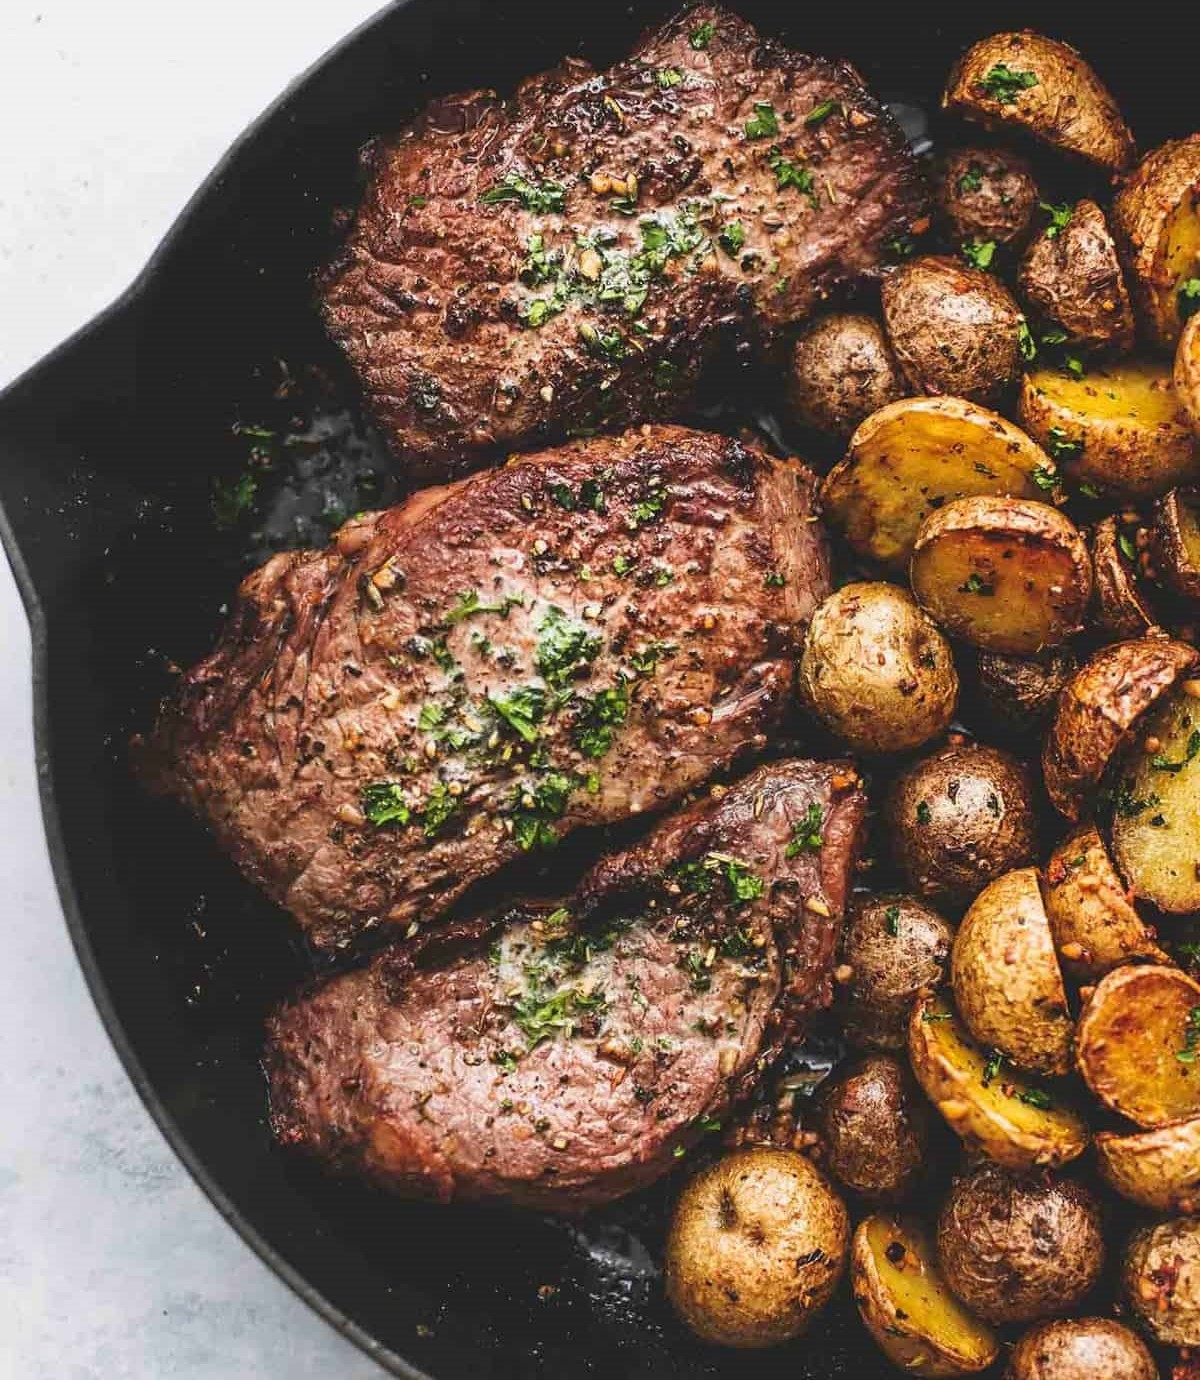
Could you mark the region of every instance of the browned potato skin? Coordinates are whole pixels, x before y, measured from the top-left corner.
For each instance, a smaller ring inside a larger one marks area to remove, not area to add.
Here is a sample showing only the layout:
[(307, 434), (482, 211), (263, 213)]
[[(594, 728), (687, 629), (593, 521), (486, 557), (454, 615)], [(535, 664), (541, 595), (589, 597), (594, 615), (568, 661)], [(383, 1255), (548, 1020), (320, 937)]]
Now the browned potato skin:
[[(951, 151), (942, 162), (937, 176), (936, 201), (942, 218), (954, 242), (993, 242), (999, 245), (1018, 246), (1027, 238), (1039, 200), (1039, 191), (1028, 162), (1016, 153), (999, 148), (966, 147)], [(972, 189), (970, 183), (978, 179), (979, 186)]]
[(797, 1336), (829, 1300), (845, 1268), (849, 1231), (845, 1205), (811, 1161), (792, 1151), (757, 1146), (729, 1154), (699, 1172), (683, 1189), (675, 1210), (666, 1245), (664, 1271), (667, 1296), (684, 1321), (704, 1340), (732, 1347), (754, 1348), (774, 1345)]
[(1039, 1324), (1022, 1337), (1012, 1352), (1004, 1380), (1158, 1380), (1158, 1369), (1145, 1344), (1129, 1329), (1108, 1318), (1084, 1318), (1080, 1319), (1061, 1319)]
[(999, 722), (1015, 732), (1040, 732), (1053, 713), (1059, 692), (1078, 669), (1078, 657), (1068, 646), (1049, 650), (1040, 658), (1024, 658), (983, 650), (979, 650), (976, 665), (977, 687), (986, 722)]
[(1054, 849), (1046, 865), (1044, 894), (1046, 911), (1064, 972), (1078, 982), (1095, 982), (1108, 971), (1132, 960), (1168, 961), (1130, 901), (1114, 867), (1109, 852), (1094, 824), (1088, 823), (1075, 830)]
[(1200, 602), (1200, 536), (1189, 533), (1189, 529), (1200, 527), (1200, 488), (1177, 488), (1165, 495), (1156, 506), (1153, 540), (1156, 565), (1163, 580), (1181, 597)]
[(925, 1167), (929, 1138), (929, 1110), (906, 1064), (890, 1054), (874, 1054), (834, 1073), (821, 1087), (815, 1101), (810, 1128), (820, 1137), (823, 1166), (842, 1184), (872, 1201), (898, 1202), (908, 1194)]
[[(1106, 170), (1119, 171), (1131, 165), (1135, 154), (1134, 141), (1110, 92), (1078, 52), (1066, 44), (1029, 30), (996, 34), (975, 43), (953, 67), (942, 100), (943, 107), (992, 128), (1015, 127), (1061, 151), (1084, 159)], [(1017, 92), (1011, 103), (989, 93), (982, 81), (998, 63), (1014, 71), (1035, 73), (1038, 84)]]
[(1043, 778), (1048, 795), (1057, 809), (1069, 819), (1078, 821), (1090, 795), (1129, 729), (1140, 715), (1200, 661), (1200, 655), (1193, 647), (1169, 639), (1148, 637), (1107, 646), (1091, 658), (1065, 686), (1058, 699), (1055, 717), (1043, 751)]
[(937, 395), (952, 395), (987, 405), (1001, 400), (1019, 371), (1019, 329), (1023, 318), (1017, 303), (997, 278), (948, 256), (924, 256), (908, 261), (889, 275), (882, 287), (882, 304), (888, 336), (902, 372), (913, 391)]
[(1184, 324), (1179, 318), (1175, 294), (1177, 284), (1159, 256), (1165, 224), (1174, 210), (1187, 196), (1195, 196), (1200, 179), (1200, 133), (1163, 144), (1146, 154), (1122, 185), (1112, 203), (1110, 218), (1143, 331), (1161, 350), (1174, 351)]
[(1193, 1214), (1200, 1208), (1200, 1116), (1133, 1133), (1101, 1132), (1095, 1137), (1096, 1163), (1102, 1178), (1113, 1190), (1142, 1207), (1158, 1213)]
[(909, 393), (880, 322), (861, 313), (835, 313), (819, 318), (800, 335), (793, 346), (786, 390), (787, 400), (798, 423), (817, 431), (846, 441), (868, 415)]
[(940, 1265), (948, 1286), (971, 1311), (993, 1324), (1023, 1323), (1074, 1310), (1091, 1289), (1103, 1270), (1105, 1251), (1099, 1204), (1090, 1192), (1077, 1182), (1048, 1175), (1023, 1178), (995, 1164), (983, 1163), (953, 1183), (936, 1225)]
[(1120, 549), (1117, 519), (1111, 515), (1100, 521), (1091, 533), (1090, 542), (1094, 579), (1092, 626), (1105, 637), (1116, 640), (1126, 640), (1140, 637), (1159, 624), (1157, 615), (1138, 585), (1133, 564)]
[(1077, 1069), (1090, 1090), (1106, 1107), (1147, 1129), (1200, 1114), (1200, 1063), (1183, 1062), (1176, 1056), (1189, 1048), (1190, 1012), (1200, 1005), (1200, 985), (1174, 966), (1152, 964), (1120, 967), (1108, 973), (1091, 992), (1081, 1012), (1077, 1029), (1076, 1054)]
[(920, 897), (957, 907), (966, 904), (997, 876), (1034, 862), (1038, 848), (1033, 789), (1029, 772), (1016, 758), (996, 748), (970, 743), (946, 747), (909, 766), (895, 781), (886, 805), (887, 829), (898, 865), (911, 887)]
[(1200, 436), (1200, 312), (1195, 312), (1188, 320), (1183, 329), (1176, 353), (1173, 380), (1176, 393), (1194, 431)]
[(1041, 232), (1030, 243), (1019, 269), (1018, 288), (1026, 302), (1040, 315), (1066, 332), (1071, 343), (1087, 350), (1126, 353), (1133, 348), (1135, 333), (1133, 310), (1114, 243), (1101, 208), (1093, 201), (1084, 199), (1075, 205), (1069, 223), (1052, 236)]
[(1194, 1347), (1200, 1344), (1200, 1222), (1193, 1218), (1168, 1220), (1135, 1232), (1127, 1246), (1122, 1273), (1122, 1282), (1126, 1299), (1141, 1325), (1154, 1340), (1167, 1345)]
[(841, 962), (851, 973), (836, 995), (843, 1034), (859, 1049), (896, 1052), (906, 1047), (908, 1019), (918, 992), (939, 986), (946, 976), (954, 930), (948, 922), (922, 901), (905, 893), (891, 892), (852, 900), (841, 948)]
[[(1092, 590), (1092, 570), (1085, 543), (1076, 526), (1057, 509), (1035, 501), (982, 495), (955, 500), (927, 516), (918, 533), (910, 565), (910, 583), (919, 604), (949, 633), (989, 650), (1015, 655), (1031, 655), (1063, 643), (1082, 629)], [(972, 590), (970, 581), (977, 580), (981, 588)]]

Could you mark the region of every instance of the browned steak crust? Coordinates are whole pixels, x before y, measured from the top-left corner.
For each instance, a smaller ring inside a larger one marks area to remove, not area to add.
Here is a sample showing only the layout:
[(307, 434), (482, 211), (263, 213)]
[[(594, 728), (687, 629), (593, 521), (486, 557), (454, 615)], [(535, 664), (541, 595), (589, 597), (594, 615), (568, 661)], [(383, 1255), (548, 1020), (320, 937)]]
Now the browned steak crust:
[(854, 770), (846, 763), (787, 762), (764, 766), (717, 799), (708, 799), (661, 824), (640, 846), (601, 862), (560, 908), (519, 906), (502, 916), (492, 944), (414, 969), (406, 957), (388, 953), (281, 1008), (270, 1022), (266, 1061), (275, 1134), (345, 1172), (362, 1174), (398, 1192), (442, 1199), (500, 1197), (546, 1209), (571, 1213), (650, 1183), (718, 1121), (811, 1012), (829, 1004), (831, 968), (865, 804)]
[(573, 61), (528, 82), (509, 103), (481, 91), (437, 100), (403, 133), (374, 147), (371, 181), (342, 254), (320, 284), (322, 316), (356, 370), (373, 413), (398, 455), (417, 475), (445, 476), (475, 465), (491, 451), (553, 440), (581, 430), (679, 414), (725, 335), (767, 344), (780, 328), (804, 318), (837, 289), (877, 270), (887, 240), (904, 235), (924, 212), (924, 189), (902, 132), (848, 64), (794, 53), (725, 10), (704, 6), (677, 17), (644, 39), (633, 55), (601, 74)]
[(813, 477), (801, 465), (769, 459), (733, 440), (678, 428), (646, 428), (622, 437), (579, 443), (415, 497), (400, 507), (349, 523), (326, 551), (281, 554), (245, 580), (217, 650), (185, 675), (138, 755), (145, 778), (205, 819), (245, 873), (294, 914), (317, 946), (344, 945), (369, 926), (429, 923), (476, 879), (576, 828), (662, 808), (764, 737), (787, 703), (798, 634), (830, 587), (827, 545), (812, 508)]

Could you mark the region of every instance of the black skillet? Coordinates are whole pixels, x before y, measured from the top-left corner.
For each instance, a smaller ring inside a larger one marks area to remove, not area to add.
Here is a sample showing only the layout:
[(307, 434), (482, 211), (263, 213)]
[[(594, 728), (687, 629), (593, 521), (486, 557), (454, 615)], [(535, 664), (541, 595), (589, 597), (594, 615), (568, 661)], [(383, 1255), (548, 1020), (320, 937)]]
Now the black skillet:
[[(666, 1312), (656, 1274), (667, 1191), (662, 1188), (572, 1226), (508, 1211), (401, 1204), (326, 1178), (272, 1148), (257, 1058), (263, 1009), (310, 971), (287, 922), (235, 876), (194, 825), (142, 796), (127, 775), (125, 743), (167, 683), (169, 662), (189, 663), (208, 647), (235, 579), (270, 547), (318, 540), (343, 513), (394, 497), (381, 455), (356, 419), (354, 395), (312, 317), (307, 281), (334, 244), (334, 212), (354, 199), (357, 148), (370, 134), (396, 127), (431, 94), (484, 84), (504, 88), (569, 51), (603, 62), (621, 53), (665, 5), (547, 4), (545, 0), (409, 0), (384, 12), (327, 57), (252, 128), (196, 197), (138, 283), (119, 303), (0, 397), (1, 531), (33, 624), (37, 757), (48, 840), (68, 924), (98, 1006), (132, 1079), (176, 1151), (236, 1230), (316, 1309), (397, 1375), (440, 1377), (566, 1375), (869, 1377), (891, 1375), (842, 1301), (800, 1343), (760, 1356), (716, 1353), (690, 1341)], [(851, 58), (883, 96), (932, 107), (953, 55), (986, 30), (1030, 24), (1077, 43), (1111, 83), (1143, 146), (1200, 124), (1194, 93), (1200, 16), (1186, 7), (964, 6), (743, 2), (746, 17), (806, 50)]]

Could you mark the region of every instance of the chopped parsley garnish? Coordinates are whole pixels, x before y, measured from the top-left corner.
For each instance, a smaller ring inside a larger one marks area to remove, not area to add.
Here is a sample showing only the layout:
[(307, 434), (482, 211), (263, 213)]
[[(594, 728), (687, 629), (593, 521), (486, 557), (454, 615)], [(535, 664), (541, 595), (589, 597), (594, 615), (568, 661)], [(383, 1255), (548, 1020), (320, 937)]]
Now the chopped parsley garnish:
[(747, 138), (753, 140), (770, 137), (779, 134), (779, 123), (774, 107), (771, 103), (754, 102), (754, 114), (745, 124), (745, 133)]
[(1177, 311), (1181, 320), (1186, 320), (1200, 310), (1200, 277), (1191, 277), (1182, 283), (1177, 293)]
[(765, 883), (746, 864), (728, 854), (709, 852), (699, 860), (680, 865), (673, 869), (672, 876), (688, 894), (710, 895), (715, 879), (723, 878), (731, 901), (740, 905), (759, 898), (765, 893)]
[(988, 270), (993, 263), (997, 247), (995, 241), (970, 241), (962, 244), (961, 251), (963, 257), (969, 265), (984, 271)]
[(1182, 1048), (1176, 1051), (1176, 1058), (1180, 1063), (1190, 1064), (1195, 1062), (1198, 1048), (1200, 1048), (1200, 1006), (1193, 1006), (1190, 1010), (1188, 1015), (1184, 1033), (1184, 1044)]
[(560, 772), (552, 771), (516, 787), (511, 812), (514, 838), (523, 851), (552, 847), (557, 841), (557, 834), (550, 822), (563, 814), (574, 785), (571, 778)]
[(633, 554), (620, 553), (612, 560), (612, 569), (616, 575), (623, 576), (633, 569), (637, 562), (637, 557)]
[(535, 660), (536, 669), (550, 685), (562, 688), (576, 674), (594, 660), (601, 647), (601, 638), (579, 623), (572, 622), (558, 606), (551, 606), (539, 626), (539, 635)]
[(785, 857), (792, 858), (805, 851), (820, 851), (823, 839), (822, 830), (824, 818), (824, 813), (820, 804), (814, 801), (808, 807), (803, 819), (793, 827), (793, 834), (785, 850)]
[(225, 484), (220, 481), (214, 481), (211, 502), (211, 508), (216, 526), (222, 530), (228, 530), (234, 527), (245, 513), (253, 507), (257, 495), (258, 483), (254, 475), (246, 473), (230, 484)]
[(690, 46), (697, 51), (701, 51), (707, 48), (715, 33), (715, 24), (711, 21), (704, 21), (691, 31), (689, 38)]
[(518, 273), (520, 280), (528, 286), (535, 286), (556, 278), (559, 272), (557, 264), (545, 253), (544, 236), (538, 232), (530, 235), (527, 241), (527, 257), (522, 263)]
[(665, 506), (667, 496), (662, 487), (662, 481), (655, 475), (648, 482), (642, 495), (633, 507), (630, 522), (635, 529), (654, 521), (661, 515)]
[(1115, 812), (1125, 818), (1134, 818), (1147, 809), (1156, 807), (1160, 803), (1160, 798), (1156, 793), (1144, 798), (1139, 798), (1134, 794), (1132, 780), (1125, 780), (1120, 783), (1113, 795), (1112, 801)]
[(776, 588), (781, 588), (785, 586), (786, 582), (785, 578), (779, 571), (769, 571), (764, 578), (764, 583), (767, 587)]
[(445, 783), (436, 781), (431, 788), (420, 810), (425, 838), (435, 837), (445, 825), (460, 809), (459, 798), (451, 794)]
[(1130, 537), (1126, 533), (1120, 532), (1117, 539), (1119, 548), (1122, 554), (1130, 561), (1135, 561), (1137, 557), (1136, 547)]
[(1005, 63), (997, 63), (985, 74), (979, 83), (980, 89), (1003, 105), (1014, 104), (1020, 91), (1039, 85), (1039, 79), (1035, 73), (1025, 70), (1011, 68)]
[(588, 321), (578, 326), (578, 335), (588, 352), (598, 358), (610, 361), (616, 361), (624, 358), (626, 351), (626, 339), (620, 331), (615, 329), (603, 330)]
[(810, 169), (803, 167), (784, 157), (778, 147), (772, 147), (768, 155), (768, 163), (777, 178), (777, 189), (782, 190), (793, 186), (802, 194), (807, 196), (814, 209), (820, 209), (820, 199), (814, 188), (813, 174)]
[(418, 727), (421, 731), (429, 733), (434, 731), (444, 722), (448, 712), (445, 707), (434, 702), (429, 702), (422, 707), (418, 717)]
[(481, 197), (482, 204), (490, 205), (506, 202), (517, 202), (528, 210), (540, 213), (559, 212), (565, 210), (565, 189), (561, 184), (551, 181), (539, 183), (528, 179), (515, 172), (509, 172), (505, 177)]
[(509, 694), (497, 697), (489, 695), (487, 701), (490, 708), (515, 732), (525, 741), (531, 743), (537, 740), (539, 735), (537, 726), (545, 717), (547, 706), (546, 692), (539, 686), (527, 685), (515, 688)]
[(562, 311), (565, 305), (565, 296), (557, 293), (549, 298), (536, 297), (523, 304), (519, 310), (518, 315), (524, 326), (529, 329), (537, 329), (553, 316)]
[(1037, 354), (1037, 345), (1024, 317), (1018, 322), (1018, 346), (1020, 357), (1027, 362), (1035, 361)]
[(448, 625), (456, 624), (474, 615), (494, 613), (506, 618), (511, 607), (524, 607), (523, 597), (512, 595), (504, 596), (500, 601), (492, 603), (481, 602), (478, 590), (460, 592), (458, 601), (444, 616), (442, 621)]
[(589, 478), (581, 484), (578, 494), (565, 482), (557, 482), (550, 485), (548, 491), (553, 501), (567, 511), (575, 511), (580, 508), (589, 509), (601, 513), (606, 512), (606, 506), (603, 488), (599, 480)]
[(1053, 1106), (1052, 1100), (1048, 1093), (1042, 1089), (1031, 1088), (1017, 1093), (1015, 1098), (1022, 1103), (1038, 1110), (1051, 1110)]
[(669, 89), (678, 85), (683, 81), (682, 73), (676, 68), (663, 68), (656, 71), (656, 83), (662, 89)]
[(960, 195), (977, 192), (982, 188), (983, 180), (983, 169), (976, 163), (971, 163), (966, 172), (961, 175), (957, 184), (957, 189)]
[(745, 231), (741, 222), (736, 220), (726, 224), (717, 237), (719, 246), (731, 257), (736, 257), (740, 252), (745, 242)]
[(584, 992), (574, 988), (565, 988), (547, 998), (537, 991), (527, 993), (515, 1000), (512, 1006), (513, 1019), (526, 1037), (528, 1049), (532, 1049), (545, 1040), (561, 1032), (571, 1038), (581, 1017), (599, 1015), (607, 1008), (603, 991)]
[(819, 126), (834, 114), (839, 113), (842, 109), (841, 103), (836, 100), (826, 100), (815, 106), (804, 118), (804, 125), (812, 127)]
[(931, 810), (927, 801), (923, 800), (917, 804), (916, 811), (916, 818), (918, 825), (923, 827), (929, 825), (931, 821)]
[(590, 698), (581, 697), (578, 702), (580, 709), (575, 731), (575, 741), (581, 752), (590, 759), (604, 756), (612, 746), (614, 728), (625, 723), (628, 715), (629, 695), (627, 686), (621, 684), (615, 687), (603, 689)]
[(892, 903), (885, 908), (885, 927), (888, 934), (893, 937), (898, 937), (900, 930), (900, 906)]
[(1154, 755), (1151, 759), (1151, 766), (1157, 770), (1176, 774), (1180, 772), (1200, 754), (1200, 728), (1190, 733), (1183, 758), (1178, 761), (1171, 761), (1161, 754)]
[(1058, 480), (1056, 472), (1047, 466), (1040, 465), (1035, 467), (1031, 474), (1034, 484), (1041, 490), (1049, 492), (1056, 487)]
[(1039, 207), (1049, 218), (1049, 222), (1044, 232), (1045, 237), (1049, 239), (1057, 238), (1069, 224), (1074, 214), (1073, 207), (1069, 204), (1057, 205), (1045, 202), (1040, 202)]
[(985, 1064), (981, 1080), (982, 1086), (986, 1088), (1001, 1072), (1004, 1062), (1004, 1056), (998, 1051), (992, 1050)]
[(905, 233), (890, 238), (884, 241), (883, 247), (886, 253), (894, 260), (903, 260), (909, 258), (914, 254), (916, 247), (916, 241), (913, 235)]
[(1078, 489), (1079, 493), (1084, 497), (1094, 500), (1098, 500), (1101, 496), (1099, 488), (1091, 483), (1084, 481), (1079, 484)]
[(1047, 433), (1047, 451), (1055, 461), (1076, 459), (1083, 451), (1083, 441), (1079, 439), (1071, 439), (1063, 428), (1056, 426), (1052, 426)]
[(994, 587), (977, 572), (971, 572), (966, 581), (957, 588), (959, 592), (983, 596), (990, 596), (994, 594)]
[(411, 820), (411, 810), (402, 796), (400, 783), (381, 781), (366, 784), (361, 790), (361, 809), (368, 821), (377, 828), (394, 823), (405, 825)]
[(660, 659), (675, 653), (676, 645), (661, 640), (657, 640), (645, 644), (631, 652), (627, 658), (630, 667), (637, 676), (655, 675)]

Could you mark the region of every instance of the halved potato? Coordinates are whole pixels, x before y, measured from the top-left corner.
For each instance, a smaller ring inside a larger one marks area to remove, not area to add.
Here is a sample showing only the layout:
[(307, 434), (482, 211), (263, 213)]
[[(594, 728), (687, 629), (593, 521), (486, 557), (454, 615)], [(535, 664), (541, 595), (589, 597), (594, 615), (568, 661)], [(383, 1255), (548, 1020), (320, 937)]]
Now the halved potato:
[[(1173, 375), (1174, 386), (1182, 407), (1194, 430), (1200, 434), (1200, 309), (1191, 314), (1182, 332), (1176, 354)], [(1200, 281), (1200, 268), (1197, 272)]]
[(868, 417), (853, 434), (846, 457), (829, 473), (822, 488), (825, 513), (841, 527), (854, 551), (895, 571), (906, 571), (917, 531), (925, 516), (946, 501), (979, 493), (1034, 498), (1055, 490), (1057, 471), (1045, 452), (1016, 427), (994, 412), (960, 398), (911, 398), (892, 403)]
[(1176, 593), (1185, 598), (1200, 601), (1200, 490), (1193, 488), (1177, 488), (1164, 495), (1156, 506), (1154, 533), (1154, 554), (1161, 577)]
[(1148, 637), (1103, 647), (1071, 679), (1060, 693), (1054, 719), (1043, 750), (1043, 776), (1047, 792), (1054, 806), (1067, 817), (1076, 821), (1130, 727), (1143, 713), (1200, 662), (1200, 652), (1186, 644), (1161, 637)]
[(968, 1146), (1017, 1171), (1062, 1165), (1080, 1156), (1087, 1147), (1089, 1137), (1086, 1122), (1055, 1093), (1047, 1092), (1018, 1071), (1000, 1066), (1000, 1061), (978, 1047), (944, 996), (928, 996), (916, 1001), (909, 1023), (909, 1055), (917, 1081), (953, 1130)]
[(1154, 1127), (1200, 1115), (1200, 985), (1181, 970), (1170, 965), (1150, 964), (1116, 968), (1101, 979), (1086, 1000), (1077, 1027), (1076, 1060), (1080, 1075), (1103, 1105), (1143, 1127)]
[(1118, 526), (1116, 516), (1110, 515), (1099, 522), (1092, 531), (1090, 543), (1094, 577), (1093, 626), (1106, 638), (1129, 639), (1141, 636), (1158, 624), (1157, 615), (1137, 583), (1135, 564), (1124, 548), (1129, 540)]
[(922, 1377), (951, 1377), (977, 1373), (992, 1364), (999, 1352), (999, 1339), (989, 1326), (969, 1314), (948, 1289), (937, 1266), (935, 1246), (924, 1229), (915, 1222), (879, 1212), (863, 1220), (855, 1231), (851, 1251), (851, 1282), (855, 1301), (866, 1329), (887, 1358), (906, 1373)]
[(1200, 277), (1200, 133), (1171, 141), (1149, 152), (1128, 177), (1112, 203), (1110, 219), (1126, 268), (1130, 286), (1145, 333), (1162, 349), (1173, 351), (1179, 339), (1189, 305), (1186, 284)]
[(1094, 982), (1116, 966), (1140, 958), (1164, 963), (1169, 961), (1127, 896), (1096, 825), (1088, 823), (1073, 832), (1055, 848), (1046, 866), (1044, 897), (1046, 913), (1063, 971), (1079, 982)]
[(1160, 701), (1139, 723), (1137, 737), (1125, 747), (1117, 764), (1112, 833), (1113, 857), (1136, 897), (1146, 900), (1168, 913), (1183, 914), (1200, 911), (1200, 681), (1186, 681), (1181, 689)]
[(1156, 361), (1132, 359), (1096, 368), (1079, 377), (1053, 369), (1038, 369), (1023, 375), (1017, 413), (1022, 426), (1057, 458), (1064, 472), (1080, 483), (1102, 488), (1120, 496), (1153, 497), (1200, 474), (1200, 449), (1173, 385), (1170, 366)]
[(1030, 867), (1014, 870), (990, 883), (976, 898), (961, 921), (952, 949), (951, 982), (959, 1014), (975, 1039), (1007, 1056), (1014, 1065), (1036, 1073), (1053, 1076), (1067, 1074), (1071, 1067), (1073, 1026), (1036, 869)]
[(1134, 1203), (1155, 1212), (1190, 1214), (1200, 1209), (1200, 1116), (1133, 1133), (1101, 1132), (1095, 1138), (1096, 1159), (1101, 1175), (1114, 1190)]
[(1071, 520), (1043, 502), (986, 495), (953, 500), (926, 518), (916, 536), (910, 567), (910, 584), (919, 603), (946, 631), (984, 649), (1015, 655), (1031, 655), (1062, 644), (1082, 628), (1092, 589), (1091, 565), (1083, 538)]

